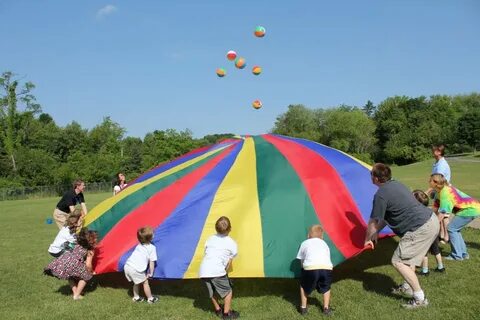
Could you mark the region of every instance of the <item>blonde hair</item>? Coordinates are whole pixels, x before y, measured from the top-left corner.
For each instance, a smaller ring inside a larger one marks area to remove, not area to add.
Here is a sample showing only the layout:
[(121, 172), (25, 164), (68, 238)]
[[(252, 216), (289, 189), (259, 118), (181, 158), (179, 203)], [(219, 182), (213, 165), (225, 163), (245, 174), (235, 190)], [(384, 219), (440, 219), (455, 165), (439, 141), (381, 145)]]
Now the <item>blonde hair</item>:
[(433, 182), (435, 184), (435, 188), (440, 189), (444, 188), (443, 187), (448, 185), (448, 182), (442, 174), (435, 173), (437, 174), (431, 174), (430, 181)]
[(137, 238), (139, 242), (143, 244), (147, 244), (151, 242), (153, 238), (153, 228), (149, 226), (146, 226), (139, 229), (138, 228), (137, 234)]
[(313, 225), (309, 228), (308, 235), (309, 238), (318, 238), (323, 239), (323, 229), (320, 224), (319, 226), (317, 223), (317, 225)]
[(228, 217), (222, 216), (216, 221), (215, 228), (218, 234), (224, 235), (228, 234), (231, 230), (231, 225), (230, 221)]

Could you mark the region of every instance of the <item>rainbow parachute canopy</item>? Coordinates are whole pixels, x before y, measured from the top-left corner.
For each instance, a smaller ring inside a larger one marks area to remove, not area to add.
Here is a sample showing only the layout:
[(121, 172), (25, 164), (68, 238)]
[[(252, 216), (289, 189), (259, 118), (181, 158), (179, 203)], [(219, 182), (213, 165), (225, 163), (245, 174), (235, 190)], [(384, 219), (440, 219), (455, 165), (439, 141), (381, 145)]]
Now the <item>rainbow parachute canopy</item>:
[[(311, 141), (270, 134), (225, 140), (215, 145), (201, 148), (155, 168), (139, 177), (118, 194), (106, 200), (89, 212), (85, 219), (85, 226), (98, 231), (99, 241), (97, 248), (95, 271), (99, 274), (123, 270), (126, 261), (138, 243), (136, 236), (137, 229), (146, 225), (154, 227), (154, 241), (158, 258), (154, 278), (198, 278), (199, 266), (203, 257), (205, 240), (215, 233), (215, 222), (222, 215), (228, 216), (232, 223), (231, 237), (238, 243), (239, 253), (233, 263), (232, 277), (294, 277), (300, 270), (299, 262), (295, 259), (300, 243), (305, 240), (308, 228), (314, 224), (321, 224), (324, 229), (324, 239), (330, 247), (332, 262), (336, 265), (362, 251), (367, 222), (370, 214), (376, 186), (371, 183), (369, 167), (345, 153)], [(386, 229), (383, 234), (392, 233)]]

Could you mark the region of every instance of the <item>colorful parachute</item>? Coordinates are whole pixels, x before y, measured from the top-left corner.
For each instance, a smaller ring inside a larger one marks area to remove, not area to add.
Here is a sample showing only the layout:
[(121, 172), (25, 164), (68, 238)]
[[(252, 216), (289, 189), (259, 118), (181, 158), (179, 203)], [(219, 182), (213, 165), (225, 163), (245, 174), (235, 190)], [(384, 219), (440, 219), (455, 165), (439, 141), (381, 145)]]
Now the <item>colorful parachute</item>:
[(158, 260), (154, 278), (197, 278), (199, 266), (204, 253), (204, 244), (207, 238), (215, 233), (214, 222), (221, 216), (228, 216), (232, 223), (231, 237), (238, 243), (239, 255), (235, 258), (230, 277), (294, 277), (298, 269), (295, 257), (300, 244), (306, 237), (308, 227), (313, 224), (321, 224), (325, 230), (324, 237), (331, 250), (332, 262), (336, 265), (362, 251), (366, 226), (371, 209), (373, 196), (376, 188), (371, 182), (368, 166), (342, 152), (311, 141), (270, 134), (225, 140), (215, 145), (197, 149), (168, 163), (163, 164), (140, 176), (120, 193), (106, 200), (89, 212), (84, 225), (99, 232), (95, 269), (98, 274), (123, 270), (124, 263), (137, 244), (136, 229), (149, 224), (155, 229), (154, 242), (157, 249)]

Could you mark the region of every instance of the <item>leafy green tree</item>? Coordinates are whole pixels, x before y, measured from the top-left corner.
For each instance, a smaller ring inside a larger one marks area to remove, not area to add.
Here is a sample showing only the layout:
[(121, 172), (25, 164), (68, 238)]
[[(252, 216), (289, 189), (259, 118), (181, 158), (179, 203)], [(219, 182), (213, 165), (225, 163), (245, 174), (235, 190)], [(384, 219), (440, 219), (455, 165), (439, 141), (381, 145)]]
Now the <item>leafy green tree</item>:
[(457, 136), (460, 142), (468, 145), (475, 151), (478, 146), (480, 146), (480, 108), (478, 109), (469, 111), (459, 118), (458, 125)]
[(374, 115), (376, 110), (376, 106), (374, 105), (372, 101), (368, 100), (364, 107), (362, 109), (365, 114), (370, 118), (372, 118)]
[(325, 121), (323, 128), (324, 143), (332, 147), (351, 154), (364, 160), (371, 161), (371, 156), (374, 152), (376, 140), (374, 135), (375, 129), (375, 123), (362, 111), (358, 109), (352, 109), (338, 108), (325, 111)]
[(0, 138), (3, 143), (4, 149), (11, 161), (13, 171), (16, 172), (17, 168), (15, 158), (15, 152), (20, 144), (18, 137), (18, 132), (21, 127), (18, 120), (22, 114), (20, 114), (17, 109), (17, 103), (20, 102), (25, 108), (23, 114), (25, 114), (29, 117), (40, 112), (42, 107), (36, 102), (36, 97), (32, 95), (31, 92), (35, 87), (33, 83), (29, 82), (24, 83), (22, 87), (18, 90), (19, 81), (13, 78), (15, 75), (11, 72), (4, 72), (0, 77)]
[(287, 112), (277, 117), (272, 133), (307, 139), (315, 141), (321, 141), (321, 125), (323, 121), (323, 110), (311, 110), (302, 105), (289, 105)]

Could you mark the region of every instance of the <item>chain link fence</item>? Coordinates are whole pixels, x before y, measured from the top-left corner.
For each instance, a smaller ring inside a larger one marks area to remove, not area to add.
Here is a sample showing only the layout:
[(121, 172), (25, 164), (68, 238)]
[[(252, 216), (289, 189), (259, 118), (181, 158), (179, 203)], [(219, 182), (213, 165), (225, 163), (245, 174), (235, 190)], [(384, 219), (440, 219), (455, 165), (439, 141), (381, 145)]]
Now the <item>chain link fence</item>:
[[(70, 184), (68, 185), (42, 186), (28, 187), (12, 187), (0, 188), (0, 201), (11, 200), (33, 199), (40, 198), (53, 197), (62, 196), (69, 188), (73, 188)], [(88, 193), (92, 193), (111, 192), (113, 187), (111, 182), (95, 182), (93, 183), (86, 183), (86, 190)]]

